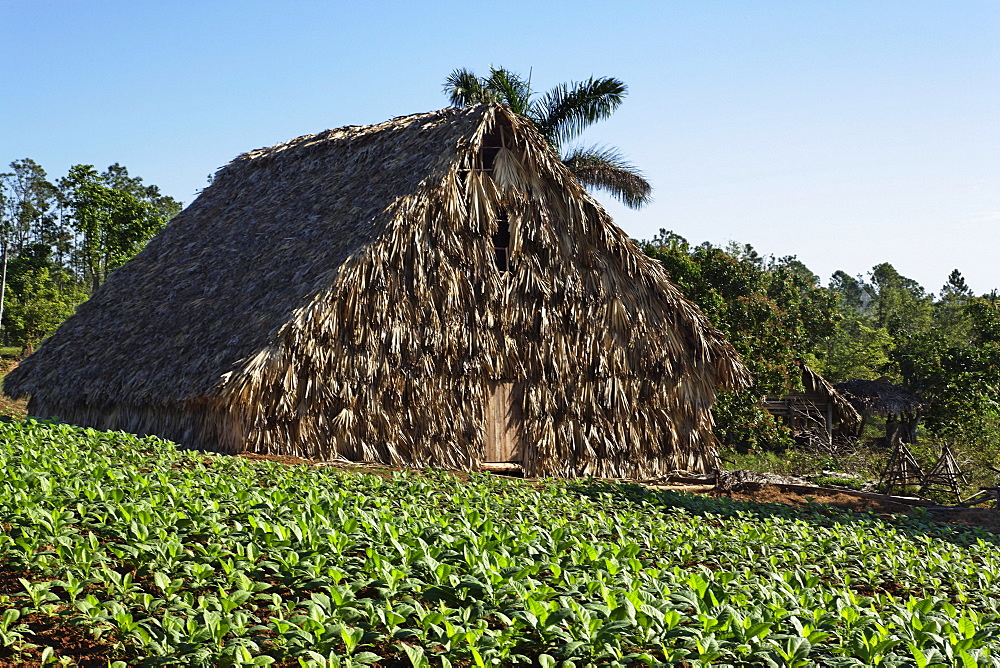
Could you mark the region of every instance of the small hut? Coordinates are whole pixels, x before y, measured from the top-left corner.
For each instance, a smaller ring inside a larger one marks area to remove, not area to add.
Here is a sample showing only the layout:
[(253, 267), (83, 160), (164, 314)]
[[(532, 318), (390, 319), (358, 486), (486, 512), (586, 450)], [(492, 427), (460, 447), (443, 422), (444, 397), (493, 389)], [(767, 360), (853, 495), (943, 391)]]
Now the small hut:
[(917, 429), (924, 405), (918, 396), (893, 384), (883, 378), (878, 380), (853, 380), (835, 384), (835, 388), (846, 397), (862, 417), (858, 430), (859, 435), (872, 416), (886, 418), (886, 443), (892, 444), (897, 438), (905, 443), (915, 443), (917, 439)]
[(710, 412), (718, 389), (745, 385), (748, 374), (730, 345), (584, 190), (530, 123), (501, 106), (484, 105), (401, 117), (377, 125), (329, 130), (244, 154), (219, 170), (212, 184), (134, 259), (115, 272), (41, 348), (5, 379), (4, 390), (14, 396), (30, 395), (29, 413), (88, 426), (162, 436), (188, 446), (227, 453), (246, 452), (478, 471), (491, 462), (518, 464), (527, 476), (653, 476), (679, 470), (705, 473), (717, 465)]
[(859, 414), (847, 399), (843, 396), (827, 381), (814, 370), (802, 361), (798, 361), (796, 366), (800, 367), (803, 390), (780, 396), (768, 396), (765, 400), (766, 410), (783, 421), (797, 435), (814, 441), (818, 440), (828, 447), (832, 447), (835, 436), (840, 433), (852, 433), (859, 427), (861, 419)]

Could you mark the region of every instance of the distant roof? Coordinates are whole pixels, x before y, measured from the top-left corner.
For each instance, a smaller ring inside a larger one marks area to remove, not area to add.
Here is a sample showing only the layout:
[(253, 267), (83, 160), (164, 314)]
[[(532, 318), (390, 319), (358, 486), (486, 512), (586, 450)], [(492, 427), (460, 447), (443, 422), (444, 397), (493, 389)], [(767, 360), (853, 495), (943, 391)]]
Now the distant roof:
[(865, 380), (857, 379), (835, 384), (834, 387), (845, 396), (858, 411), (864, 416), (901, 417), (918, 413), (924, 408), (924, 404), (918, 396), (898, 386), (882, 380)]

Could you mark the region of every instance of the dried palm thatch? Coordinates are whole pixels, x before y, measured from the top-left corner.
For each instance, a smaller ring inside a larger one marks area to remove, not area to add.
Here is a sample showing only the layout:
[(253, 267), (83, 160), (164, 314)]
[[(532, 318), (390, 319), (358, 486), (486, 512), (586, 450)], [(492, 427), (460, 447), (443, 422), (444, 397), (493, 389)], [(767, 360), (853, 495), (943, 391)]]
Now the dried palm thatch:
[(861, 416), (851, 403), (830, 383), (805, 363), (800, 363), (804, 388), (807, 394), (815, 394), (831, 405), (832, 411), (832, 417), (835, 422), (850, 430), (857, 429), (861, 421)]
[(872, 416), (886, 417), (885, 439), (888, 444), (899, 438), (908, 443), (915, 443), (917, 439), (917, 428), (924, 405), (919, 396), (881, 379), (875, 381), (857, 379), (836, 384), (837, 390), (843, 394), (857, 410), (863, 419), (858, 429), (859, 436), (864, 430), (865, 425)]
[[(485, 408), (491, 380), (519, 380), (524, 472), (529, 475), (653, 476), (676, 470), (703, 472), (716, 466), (710, 409), (717, 389), (743, 386), (748, 376), (733, 349), (669, 281), (661, 266), (641, 253), (576, 181), (529, 123), (500, 106), (485, 105), (396, 118), (380, 125), (335, 129), (247, 153), (220, 169), (213, 183), (133, 260), (119, 270), (32, 356), (7, 378), (3, 388), (12, 395), (31, 394), (29, 412), (94, 427), (157, 434), (196, 448), (473, 470), (483, 464)], [(497, 271), (492, 240), (502, 218), (509, 223), (511, 271)]]

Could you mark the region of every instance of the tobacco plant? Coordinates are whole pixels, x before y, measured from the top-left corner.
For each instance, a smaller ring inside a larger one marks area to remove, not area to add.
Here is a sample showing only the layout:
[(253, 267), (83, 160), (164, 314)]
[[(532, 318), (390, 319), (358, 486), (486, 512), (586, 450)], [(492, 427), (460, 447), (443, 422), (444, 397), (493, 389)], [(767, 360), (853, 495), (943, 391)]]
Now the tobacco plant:
[(442, 666), (710, 666), (990, 666), (1000, 664), (1000, 552), (994, 535), (935, 524), (925, 517), (885, 519), (813, 506), (804, 512), (780, 506), (761, 506), (600, 481), (521, 481), (476, 474), (466, 480), (438, 471), (392, 473), (389, 477), (191, 452), (162, 440), (33, 421), (0, 424), (0, 568), (19, 577), (21, 591), (4, 600), (0, 626), (0, 658), (38, 641), (22, 620), (34, 614), (86, 632), (112, 647), (119, 665)]

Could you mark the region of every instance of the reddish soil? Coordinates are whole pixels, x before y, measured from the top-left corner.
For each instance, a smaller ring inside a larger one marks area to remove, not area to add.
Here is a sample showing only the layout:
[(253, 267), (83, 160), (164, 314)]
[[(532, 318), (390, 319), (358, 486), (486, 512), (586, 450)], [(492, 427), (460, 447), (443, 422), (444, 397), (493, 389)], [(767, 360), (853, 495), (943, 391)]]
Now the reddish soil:
[(5, 395), (0, 394), (0, 416), (7, 416), (19, 420), (24, 419), (27, 415), (27, 400), (13, 400)]
[(748, 484), (730, 493), (710, 492), (711, 496), (732, 498), (734, 500), (761, 503), (780, 503), (797, 507), (807, 507), (810, 502), (818, 503), (856, 512), (873, 512), (877, 514), (891, 514), (906, 513), (913, 510), (913, 506), (886, 500), (882, 500), (856, 496), (846, 492), (817, 488), (816, 492), (803, 492), (778, 485), (754, 485)]
[(27, 416), (26, 401), (22, 400), (15, 401), (10, 399), (4, 395), (0, 395), (0, 416), (8, 416), (18, 420), (25, 418)]
[[(27, 416), (27, 400), (13, 400), (0, 392), (0, 416), (6, 416), (21, 420)], [(2, 382), (3, 377), (17, 366), (17, 362), (12, 360), (4, 359), (0, 359), (0, 382)]]
[[(43, 652), (47, 646), (55, 649), (57, 656), (72, 659), (71, 665), (86, 668), (106, 667), (115, 657), (113, 647), (106, 639), (96, 640), (89, 635), (86, 628), (69, 625), (60, 613), (65, 607), (53, 601), (52, 615), (35, 613), (23, 616), (13, 623), (14, 629), (26, 625), (18, 630), (30, 645), (23, 645), (16, 651), (8, 647), (0, 647), (0, 668), (40, 666)], [(14, 570), (0, 563), (0, 596), (10, 596), (24, 591), (19, 578), (31, 581), (38, 579), (25, 572)]]
[[(759, 503), (780, 503), (802, 508), (807, 507), (810, 502), (828, 505), (845, 510), (857, 512), (869, 512), (886, 517), (893, 515), (920, 512), (916, 507), (891, 500), (857, 496), (849, 492), (823, 488), (807, 492), (778, 485), (744, 485), (738, 490), (728, 493), (708, 492), (713, 496), (725, 496), (735, 500)], [(1000, 510), (989, 508), (941, 508), (933, 507), (926, 509), (932, 514), (935, 521), (981, 527), (991, 532), (1000, 533)]]
[(26, 624), (29, 629), (22, 632), (34, 647), (24, 647), (15, 653), (6, 648), (0, 648), (0, 668), (41, 666), (42, 653), (46, 647), (52, 647), (55, 651), (55, 656), (73, 661), (70, 665), (82, 668), (102, 668), (108, 666), (111, 661), (124, 658), (115, 654), (114, 647), (104, 641), (97, 641), (87, 635), (84, 628), (66, 625), (59, 616), (43, 616), (36, 613), (20, 618), (16, 624)]

